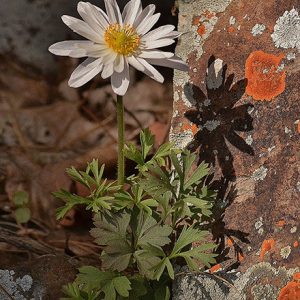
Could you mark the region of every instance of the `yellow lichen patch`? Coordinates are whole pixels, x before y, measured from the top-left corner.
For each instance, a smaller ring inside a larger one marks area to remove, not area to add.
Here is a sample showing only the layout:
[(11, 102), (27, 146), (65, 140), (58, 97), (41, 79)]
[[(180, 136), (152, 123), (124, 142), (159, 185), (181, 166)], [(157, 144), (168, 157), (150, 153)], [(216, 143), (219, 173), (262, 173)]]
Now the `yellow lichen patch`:
[(260, 51), (255, 51), (250, 54), (246, 61), (245, 70), (245, 76), (248, 80), (246, 89), (246, 93), (251, 96), (252, 96), (254, 100), (271, 100), (283, 92), (285, 88), (285, 80), (286, 76), (285, 72), (279, 65), (284, 56), (283, 53), (277, 56)]

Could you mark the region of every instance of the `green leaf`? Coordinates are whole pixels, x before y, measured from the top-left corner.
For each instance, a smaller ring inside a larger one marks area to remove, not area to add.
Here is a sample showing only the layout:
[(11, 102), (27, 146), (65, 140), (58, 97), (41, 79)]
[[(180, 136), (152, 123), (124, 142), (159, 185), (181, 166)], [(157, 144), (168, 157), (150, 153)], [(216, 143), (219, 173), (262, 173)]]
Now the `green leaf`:
[(198, 242), (204, 239), (208, 232), (195, 229), (192, 227), (187, 228), (185, 225), (169, 257), (171, 259), (178, 257), (183, 257), (186, 261), (189, 267), (193, 270), (198, 270), (199, 268), (197, 261), (201, 261), (203, 263), (207, 266), (210, 267), (211, 264), (215, 263), (214, 257), (218, 255), (209, 253), (205, 253), (202, 251), (212, 250), (217, 246), (213, 243), (203, 244), (187, 251), (181, 252), (182, 249), (188, 246), (191, 247), (193, 242)]
[(162, 259), (159, 257), (165, 257), (165, 253), (163, 251), (161, 247), (156, 247), (149, 244), (148, 246), (144, 246), (144, 249), (142, 250), (135, 251), (134, 256), (135, 257), (139, 272), (142, 276), (144, 276), (148, 279), (155, 279), (154, 275), (155, 269), (154, 271), (154, 267), (160, 263)]
[(141, 211), (138, 217), (138, 224), (136, 228), (136, 241), (137, 246), (142, 246), (140, 247), (146, 246), (150, 244), (154, 246), (164, 246), (170, 242), (169, 234), (170, 235), (173, 229), (168, 225), (161, 225), (157, 224), (157, 222), (153, 217), (148, 215)]
[(135, 162), (139, 165), (143, 165), (144, 163), (143, 155), (142, 154), (133, 143), (128, 143), (125, 148), (124, 151), (124, 153), (125, 157)]
[(113, 279), (113, 283), (114, 287), (118, 294), (122, 296), (123, 297), (127, 297), (129, 296), (129, 292), (131, 289), (131, 284), (127, 277), (125, 276), (119, 276), (121, 277), (116, 277)]
[(154, 137), (148, 128), (141, 131), (140, 136), (141, 146), (142, 150), (142, 154), (143, 160), (145, 160), (148, 154), (152, 148), (154, 144)]
[(190, 196), (182, 200), (186, 203), (187, 203), (191, 204), (197, 208), (200, 209), (202, 214), (209, 217), (210, 216), (212, 215), (212, 211), (211, 211), (213, 204), (205, 200), (197, 198), (198, 197), (192, 196)]
[(20, 207), (15, 210), (15, 216), (17, 223), (26, 223), (30, 220), (31, 216), (31, 213), (29, 208), (25, 207)]
[(184, 189), (186, 189), (193, 185), (194, 184), (199, 184), (200, 180), (204, 177), (207, 176), (209, 171), (208, 164), (202, 162), (192, 174), (185, 183), (184, 185)]
[(199, 241), (204, 239), (208, 232), (206, 231), (202, 231), (195, 229), (192, 227), (187, 228), (187, 226), (184, 226), (180, 235), (175, 244), (171, 254), (170, 255), (171, 258), (175, 257), (181, 250), (187, 246), (191, 246), (193, 242)]
[(99, 171), (99, 163), (98, 159), (93, 159), (91, 163), (89, 163), (87, 168), (86, 173), (89, 173), (90, 169), (95, 179), (96, 183), (96, 184), (100, 184), (100, 182), (102, 178), (104, 171), (105, 167), (104, 163), (103, 166), (102, 164)]
[(29, 196), (27, 192), (23, 191), (18, 191), (14, 193), (12, 198), (13, 202), (16, 207), (21, 207), (28, 204), (29, 202)]
[(84, 266), (79, 269), (79, 273), (77, 276), (76, 282), (80, 285), (83, 285), (84, 289), (89, 291), (93, 290), (99, 293), (99, 291), (104, 293), (104, 299), (109, 300), (117, 300), (117, 294), (123, 297), (129, 297), (129, 290), (131, 290), (131, 284), (126, 276), (121, 276), (117, 273), (109, 271), (103, 272), (96, 268), (91, 266)]
[(184, 173), (183, 173), (181, 164), (178, 158), (178, 154), (174, 151), (171, 151), (170, 157), (173, 165), (179, 177), (181, 182), (185, 181), (184, 180)]
[(103, 247), (104, 253), (101, 258), (102, 258), (102, 266), (107, 269), (122, 271), (128, 267), (133, 251), (131, 237), (128, 231), (129, 230), (128, 226), (131, 218), (130, 214), (125, 212), (113, 215), (109, 215), (97, 214), (94, 218), (96, 228), (93, 228), (90, 232), (92, 236), (96, 239), (95, 242)]
[(69, 176), (75, 181), (80, 183), (88, 188), (90, 188), (90, 185), (89, 184), (77, 170), (73, 167), (69, 168), (67, 168), (66, 171)]
[(68, 298), (64, 297), (59, 300), (81, 300), (83, 299), (81, 293), (81, 292), (77, 284), (75, 283), (70, 283), (68, 284), (63, 286), (62, 290), (64, 294), (68, 296)]
[(171, 153), (171, 149), (174, 147), (174, 143), (170, 142), (166, 143), (165, 143), (160, 146), (154, 155), (154, 159), (157, 159), (162, 158), (167, 156)]
[(139, 300), (143, 299), (141, 297), (147, 294), (147, 286), (148, 284), (143, 277), (137, 276), (130, 278), (131, 288), (131, 289), (129, 292), (129, 296), (127, 297), (121, 298), (121, 300), (126, 300), (124, 299), (131, 300)]
[(57, 209), (57, 213), (56, 215), (57, 219), (62, 219), (68, 211), (72, 209), (75, 205), (83, 204), (87, 204), (88, 202), (88, 200), (87, 199), (77, 195), (71, 193), (67, 191), (62, 189), (60, 191), (52, 193), (54, 197), (58, 198), (62, 200), (66, 203), (65, 206), (61, 207)]
[(163, 285), (159, 287), (160, 288), (155, 289), (154, 295), (154, 299), (157, 300), (169, 300), (171, 297), (170, 288), (167, 286)]
[(187, 262), (190, 268), (196, 271), (197, 269), (198, 271), (199, 267), (197, 264), (190, 264), (187, 259), (199, 261), (209, 268), (212, 265), (216, 263), (215, 256), (216, 258), (217, 254), (209, 253), (204, 253), (203, 251), (211, 250), (215, 248), (216, 246), (215, 244), (209, 243), (207, 244), (203, 244), (188, 251), (182, 252), (177, 256), (179, 256), (183, 257)]

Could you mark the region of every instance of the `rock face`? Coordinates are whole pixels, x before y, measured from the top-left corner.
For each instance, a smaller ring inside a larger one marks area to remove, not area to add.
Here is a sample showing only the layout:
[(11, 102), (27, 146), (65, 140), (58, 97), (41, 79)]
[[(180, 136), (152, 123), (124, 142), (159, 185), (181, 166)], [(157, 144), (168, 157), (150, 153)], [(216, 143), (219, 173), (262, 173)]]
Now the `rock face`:
[(0, 300), (7, 300), (12, 299), (21, 300), (37, 299), (50, 300), (59, 299), (62, 295), (62, 286), (67, 284), (73, 281), (77, 272), (74, 265), (70, 263), (70, 260), (63, 256), (46, 255), (27, 263), (21, 263), (15, 266), (11, 266), (7, 269), (1, 269), (1, 262), (0, 265)]
[[(190, 66), (190, 73), (175, 72), (173, 121), (170, 137), (180, 147), (186, 147), (199, 153), (199, 161), (205, 160), (211, 164), (216, 172), (212, 186), (218, 190), (218, 206), (215, 211), (215, 219), (211, 225), (214, 239), (219, 243), (219, 269), (228, 270), (237, 269), (244, 275), (262, 261), (270, 263), (273, 268), (283, 267), (289, 269), (300, 267), (300, 216), (299, 139), (300, 134), (299, 113), (300, 28), (299, 0), (280, 1), (272, 0), (267, 1), (225, 0), (194, 0), (190, 1), (179, 1), (179, 31), (185, 32), (177, 48), (177, 54), (187, 60)], [(255, 296), (254, 290), (259, 292), (272, 283), (268, 280), (247, 290), (247, 299), (277, 299), (280, 290), (286, 283), (279, 284), (271, 298)], [(200, 296), (196, 298), (180, 297), (176, 299), (228, 299)], [(179, 280), (176, 284), (180, 287), (190, 285)], [(239, 280), (233, 282), (237, 289), (241, 290)], [(199, 296), (204, 293), (199, 285)], [(194, 283), (200, 279), (195, 277)]]

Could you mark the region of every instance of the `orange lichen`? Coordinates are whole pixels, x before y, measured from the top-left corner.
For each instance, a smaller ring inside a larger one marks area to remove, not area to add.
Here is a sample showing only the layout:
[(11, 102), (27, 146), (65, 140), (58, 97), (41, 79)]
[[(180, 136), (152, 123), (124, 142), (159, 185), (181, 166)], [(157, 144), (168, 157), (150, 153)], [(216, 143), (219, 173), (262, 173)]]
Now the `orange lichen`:
[(182, 129), (184, 131), (188, 130), (192, 131), (193, 135), (194, 135), (198, 132), (198, 128), (194, 123), (193, 125), (187, 124), (183, 124)]
[(299, 246), (299, 242), (298, 241), (294, 241), (293, 246), (295, 248), (297, 248)]
[(216, 272), (222, 268), (221, 264), (218, 264), (214, 266), (209, 269), (210, 273), (212, 273)]
[(274, 239), (270, 239), (268, 240), (264, 240), (261, 247), (260, 258), (261, 262), (264, 258), (265, 254), (273, 249), (275, 245), (275, 241)]
[(236, 31), (236, 30), (233, 26), (229, 26), (227, 30), (229, 33), (232, 33)]
[(300, 300), (300, 273), (294, 273), (293, 277), (293, 281), (287, 283), (287, 285), (282, 288), (279, 295), (278, 300)]
[(298, 282), (288, 282), (287, 285), (282, 288), (278, 297), (278, 300), (300, 300), (300, 283)]
[(227, 242), (228, 246), (231, 246), (229, 247), (233, 246), (233, 241), (230, 237)]
[(206, 32), (206, 28), (204, 24), (203, 24), (199, 26), (197, 30), (197, 33), (201, 36), (203, 36)]
[(300, 273), (294, 273), (293, 276), (293, 281), (300, 281)]
[(278, 221), (276, 225), (279, 227), (284, 227), (285, 223), (286, 224), (285, 220), (282, 220)]
[(194, 16), (192, 23), (194, 25), (198, 25), (200, 22), (201, 17), (199, 16), (195, 17)]
[(256, 100), (271, 100), (283, 92), (285, 88), (285, 80), (286, 76), (285, 71), (278, 67), (280, 63), (284, 57), (284, 53), (277, 56), (260, 51), (253, 51), (249, 56), (246, 61), (245, 70), (245, 76), (248, 81), (246, 89), (246, 93), (251, 96)]
[(244, 255), (242, 253), (238, 253), (238, 261), (241, 262), (244, 260)]
[(203, 17), (204, 16), (208, 19), (210, 19), (215, 16), (215, 13), (213, 12), (211, 12), (207, 10), (203, 13)]
[(300, 121), (297, 126), (298, 133), (300, 133)]

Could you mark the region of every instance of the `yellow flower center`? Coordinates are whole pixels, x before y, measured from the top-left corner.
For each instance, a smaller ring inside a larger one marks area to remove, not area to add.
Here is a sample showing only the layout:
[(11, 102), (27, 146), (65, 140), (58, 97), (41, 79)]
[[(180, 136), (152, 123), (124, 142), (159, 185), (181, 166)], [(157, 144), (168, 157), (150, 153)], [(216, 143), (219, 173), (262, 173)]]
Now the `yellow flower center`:
[(128, 25), (123, 26), (123, 27), (119, 24), (111, 24), (106, 30), (104, 35), (104, 39), (109, 48), (113, 49), (113, 50), (119, 54), (121, 54), (127, 56), (132, 55), (137, 50), (140, 45), (140, 37), (132, 26)]

